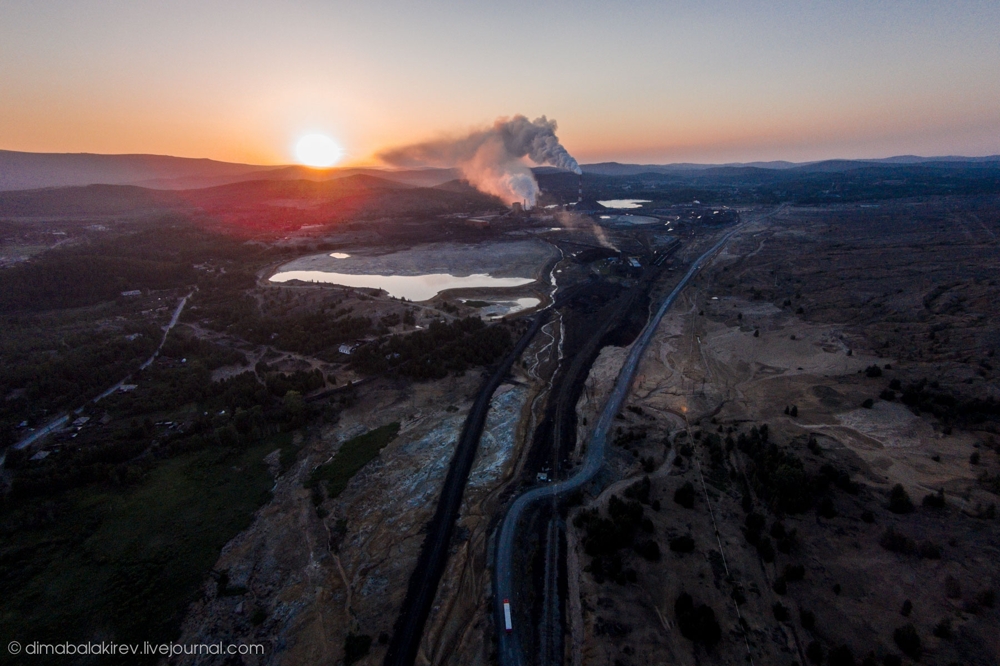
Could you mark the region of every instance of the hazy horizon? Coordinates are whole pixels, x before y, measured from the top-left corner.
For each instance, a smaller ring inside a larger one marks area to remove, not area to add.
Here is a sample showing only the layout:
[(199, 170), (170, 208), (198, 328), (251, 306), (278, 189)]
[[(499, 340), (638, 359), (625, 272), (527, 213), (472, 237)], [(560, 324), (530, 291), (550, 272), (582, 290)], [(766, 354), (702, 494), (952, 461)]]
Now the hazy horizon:
[(367, 165), (380, 152), (395, 146), (462, 134), (515, 114), (556, 119), (560, 142), (581, 162), (714, 163), (782, 160), (867, 159), (896, 155), (984, 155), (1000, 153), (1000, 49), (993, 26), (1000, 24), (1000, 6), (987, 2), (876, 4), (855, 2), (805, 8), (796, 3), (634, 3), (626, 10), (597, 3), (516, 3), (487, 8), (437, 2), (417, 7), (393, 2), (285, 5), (269, 1), (246, 6), (227, 2), (123, 5), (106, 0), (39, 5), (0, 3), (0, 82), (10, 101), (0, 111), (0, 148), (20, 151), (171, 155), (266, 165), (294, 163), (294, 142), (306, 132), (330, 135), (344, 148), (344, 165)]

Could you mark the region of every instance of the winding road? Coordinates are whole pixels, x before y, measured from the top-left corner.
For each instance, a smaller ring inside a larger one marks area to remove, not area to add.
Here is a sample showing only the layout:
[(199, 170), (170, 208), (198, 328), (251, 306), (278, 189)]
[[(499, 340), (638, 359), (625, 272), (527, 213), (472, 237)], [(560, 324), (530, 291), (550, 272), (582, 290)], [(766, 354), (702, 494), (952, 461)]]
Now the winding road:
[(494, 392), (507, 376), (513, 363), (520, 357), (540, 328), (548, 321), (552, 310), (543, 310), (536, 315), (534, 321), (512, 350), (497, 366), (492, 374), (483, 384), (467, 417), (443, 486), (434, 517), (431, 521), (404, 599), (384, 661), (386, 666), (408, 666), (414, 663), (423, 634), (423, 628), (430, 613), (441, 577), (447, 564), (448, 548), (460, 508), (465, 487), (475, 456)]
[[(14, 449), (19, 450), (24, 449), (62, 427), (70, 420), (70, 414), (61, 414), (40, 428), (13, 445)], [(164, 329), (164, 334), (158, 346), (151, 356), (140, 365), (140, 370), (146, 369), (154, 362), (162, 349), (171, 330), (177, 323), (188, 299), (193, 295), (193, 291), (182, 298), (175, 310), (169, 323)], [(131, 372), (130, 374), (94, 398), (91, 402), (95, 403), (119, 390), (132, 376)], [(73, 413), (78, 414), (82, 413), (83, 408), (79, 408)], [(0, 465), (5, 458), (0, 460)]]
[(513, 608), (516, 602), (512, 595), (513, 560), (516, 528), (526, 509), (539, 500), (556, 497), (577, 490), (592, 480), (604, 464), (607, 435), (629, 392), (640, 361), (663, 317), (689, 282), (698, 272), (706, 261), (726, 243), (743, 225), (740, 225), (728, 232), (715, 244), (697, 259), (663, 302), (655, 315), (647, 323), (631, 350), (619, 374), (614, 387), (588, 441), (584, 465), (569, 479), (529, 490), (514, 501), (502, 523), (497, 540), (494, 574), (494, 613), (499, 645), (499, 661), (504, 666), (515, 666), (524, 663), (516, 626), (513, 632), (507, 633), (504, 628), (503, 600), (509, 599)]

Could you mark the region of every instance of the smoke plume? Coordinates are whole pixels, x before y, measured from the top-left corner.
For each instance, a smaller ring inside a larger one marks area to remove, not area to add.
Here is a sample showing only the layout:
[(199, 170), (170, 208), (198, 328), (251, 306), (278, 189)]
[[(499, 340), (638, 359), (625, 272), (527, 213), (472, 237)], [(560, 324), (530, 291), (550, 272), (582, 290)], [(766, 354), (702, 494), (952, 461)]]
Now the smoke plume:
[(608, 237), (605, 231), (601, 227), (594, 223), (590, 217), (571, 211), (554, 213), (555, 220), (563, 227), (569, 230), (584, 231), (590, 231), (594, 236), (596, 241), (602, 246), (617, 252), (621, 251)]
[(467, 180), (480, 191), (496, 196), (509, 204), (525, 201), (530, 208), (535, 205), (539, 189), (533, 174), (522, 158), (526, 157), (538, 165), (548, 165), (582, 173), (577, 162), (560, 143), (555, 133), (557, 128), (556, 122), (543, 116), (532, 121), (521, 115), (510, 118), (500, 118), (489, 128), (473, 132), (463, 137), (437, 140), (391, 149), (378, 155), (382, 160), (392, 165), (404, 167), (431, 166), (458, 166)]

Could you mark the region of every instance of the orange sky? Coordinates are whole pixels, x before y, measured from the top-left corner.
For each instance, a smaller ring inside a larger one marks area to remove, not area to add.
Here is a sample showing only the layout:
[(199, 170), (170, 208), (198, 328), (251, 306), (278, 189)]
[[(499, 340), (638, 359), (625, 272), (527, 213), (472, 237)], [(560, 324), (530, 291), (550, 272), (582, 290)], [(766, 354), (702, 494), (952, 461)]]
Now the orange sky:
[(489, 8), (453, 3), (339, 2), (113, 2), (109, 0), (54, 1), (45, 3), (0, 3), (0, 149), (52, 152), (155, 153), (269, 164), (293, 162), (292, 146), (301, 134), (321, 131), (343, 144), (350, 162), (363, 162), (383, 147), (465, 130), (514, 113), (558, 119), (562, 142), (580, 161), (703, 162), (958, 154), (1000, 154), (1000, 2), (975, 2), (701, 3), (512, 2)]

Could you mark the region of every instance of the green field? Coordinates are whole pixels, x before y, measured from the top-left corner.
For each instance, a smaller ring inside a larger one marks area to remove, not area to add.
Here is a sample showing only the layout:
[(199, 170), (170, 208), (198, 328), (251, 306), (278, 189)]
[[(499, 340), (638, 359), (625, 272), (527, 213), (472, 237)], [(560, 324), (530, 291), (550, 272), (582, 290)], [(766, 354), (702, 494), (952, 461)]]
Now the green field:
[(367, 432), (343, 443), (340, 449), (330, 462), (321, 465), (314, 470), (310, 478), (310, 485), (314, 491), (322, 487), (326, 490), (327, 497), (335, 498), (344, 490), (352, 477), (365, 465), (377, 456), (383, 447), (393, 440), (398, 433), (400, 425), (398, 421)]
[[(79, 489), (61, 498), (19, 508), (19, 515), (3, 515), (5, 529), (20, 521), (20, 530), (4, 529), (0, 558), (0, 588), (3, 598), (0, 634), (4, 641), (65, 641), (96, 640), (164, 642), (176, 638), (179, 624), (189, 603), (194, 600), (225, 543), (250, 525), (254, 512), (269, 499), (272, 481), (262, 458), (274, 449), (291, 447), (291, 435), (284, 432), (242, 451), (216, 448), (189, 453), (162, 462), (136, 487), (120, 491), (98, 488)], [(0, 663), (13, 663), (5, 653)], [(25, 517), (26, 510), (43, 514)]]

